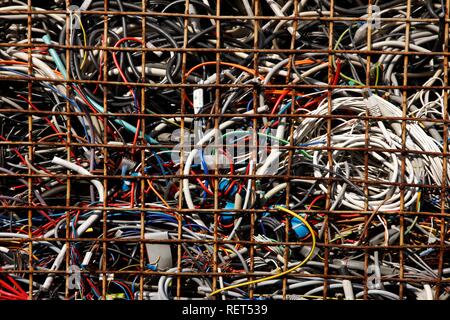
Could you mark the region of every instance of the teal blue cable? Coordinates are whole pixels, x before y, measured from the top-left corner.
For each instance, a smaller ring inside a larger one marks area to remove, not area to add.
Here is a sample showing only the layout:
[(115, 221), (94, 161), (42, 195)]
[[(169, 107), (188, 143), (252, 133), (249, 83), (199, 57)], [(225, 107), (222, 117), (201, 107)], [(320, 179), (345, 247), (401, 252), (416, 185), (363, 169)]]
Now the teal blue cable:
[[(122, 126), (127, 130), (134, 134), (136, 133), (137, 129), (137, 128), (125, 121), (120, 119), (113, 119), (115, 123), (116, 123)], [(98, 112), (102, 113), (104, 112), (104, 108), (92, 99), (90, 97), (86, 97), (89, 101), (95, 108)], [(151, 144), (158, 144), (159, 142), (148, 135), (146, 133), (144, 136), (147, 141)]]
[[(67, 79), (67, 73), (65, 68), (57, 53), (55, 49), (51, 48), (48, 49), (48, 50), (51, 56), (55, 62), (58, 70), (59, 70), (65, 79)], [(42, 37), (42, 39), (46, 45), (51, 45), (51, 40), (49, 35), (47, 34)]]

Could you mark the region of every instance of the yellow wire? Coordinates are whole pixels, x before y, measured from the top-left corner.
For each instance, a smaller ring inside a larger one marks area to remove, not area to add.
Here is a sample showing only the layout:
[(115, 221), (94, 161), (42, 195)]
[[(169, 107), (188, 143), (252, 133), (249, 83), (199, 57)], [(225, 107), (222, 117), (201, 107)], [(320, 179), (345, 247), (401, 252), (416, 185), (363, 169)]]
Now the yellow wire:
[[(83, 34), (84, 45), (86, 48), (87, 44), (87, 36), (86, 32), (82, 23), (82, 21), (79, 15), (77, 14), (74, 15), (78, 18)], [(82, 62), (80, 66), (80, 69), (82, 69), (86, 60), (87, 55), (86, 50), (85, 48), (84, 50), (84, 56)]]
[(301, 221), (308, 229), (311, 234), (312, 238), (312, 243), (311, 248), (306, 258), (301, 262), (295, 266), (283, 272), (278, 273), (267, 277), (251, 281), (248, 281), (240, 284), (234, 285), (219, 289), (211, 293), (210, 296), (216, 295), (218, 293), (229, 290), (244, 286), (250, 285), (266, 281), (281, 277), (290, 273), (294, 271), (304, 265), (308, 261), (309, 261), (313, 254), (316, 246), (316, 240), (313, 229), (310, 225), (304, 218), (292, 211), (286, 208), (278, 206), (276, 208), (295, 217)]
[[(337, 49), (344, 36), (350, 31), (351, 27), (350, 27), (344, 31), (338, 39), (335, 45), (334, 50), (338, 50)], [(359, 86), (364, 86), (364, 84), (348, 76), (346, 76), (341, 70), (340, 74), (343, 78), (349, 81), (353, 81), (355, 83), (361, 85)], [(335, 68), (336, 66), (336, 62), (333, 56), (332, 63)]]
[[(36, 255), (32, 254), (31, 256), (35, 259), (33, 260), (39, 260)], [(20, 250), (22, 251), (29, 255), (29, 252), (25, 249)]]
[(135, 265), (129, 265), (119, 270), (120, 271), (122, 271), (129, 268), (135, 267), (139, 267), (141, 265), (137, 264), (133, 264)]
[(226, 252), (233, 254), (235, 252), (233, 250), (223, 247), (221, 249)]
[[(425, 225), (421, 225), (421, 227), (433, 233), (436, 233), (437, 230), (436, 229)], [(435, 234), (432, 235), (435, 236)]]
[(376, 70), (376, 77), (375, 86), (377, 86), (379, 81), (380, 71), (380, 64), (378, 63), (375, 64)]

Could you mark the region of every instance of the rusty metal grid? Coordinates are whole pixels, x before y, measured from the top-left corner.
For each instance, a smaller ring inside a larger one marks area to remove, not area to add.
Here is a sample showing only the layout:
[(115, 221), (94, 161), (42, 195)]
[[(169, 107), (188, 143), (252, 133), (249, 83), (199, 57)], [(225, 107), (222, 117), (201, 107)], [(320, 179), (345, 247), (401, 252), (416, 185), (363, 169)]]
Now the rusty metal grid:
[[(92, 1), (0, 1), (0, 111), (1, 116), (0, 155), (0, 299), (250, 299), (447, 299), (450, 287), (448, 169), (448, 40), (450, 1), (424, 1), (390, 1), (391, 7), (375, 0), (346, 1), (280, 1), (250, 0), (248, 9), (239, 1), (95, 1), (86, 9), (81, 5)], [(192, 166), (187, 160), (194, 149), (205, 151), (195, 138), (218, 130), (229, 120), (232, 134), (245, 135), (249, 160), (243, 164), (233, 158), (222, 167), (219, 151), (237, 142), (206, 140), (213, 153)], [(258, 162), (262, 136), (272, 140), (262, 151), (279, 153), (274, 171), (263, 171), (264, 161)], [(385, 38), (410, 45), (377, 44)], [(302, 237), (293, 228), (312, 227)], [(285, 6), (285, 16), (278, 16), (273, 8)], [(151, 262), (152, 250), (166, 252)], [(71, 163), (84, 169), (83, 173), (60, 163)], [(164, 230), (163, 238), (146, 237)], [(356, 147), (345, 144), (357, 138)], [(379, 3), (382, 15), (374, 16)], [(124, 121), (136, 129), (127, 131)], [(185, 194), (192, 195), (192, 208)], [(168, 254), (170, 262), (161, 265)], [(51, 44), (42, 39), (48, 34)], [(257, 282), (272, 275), (272, 280)]]

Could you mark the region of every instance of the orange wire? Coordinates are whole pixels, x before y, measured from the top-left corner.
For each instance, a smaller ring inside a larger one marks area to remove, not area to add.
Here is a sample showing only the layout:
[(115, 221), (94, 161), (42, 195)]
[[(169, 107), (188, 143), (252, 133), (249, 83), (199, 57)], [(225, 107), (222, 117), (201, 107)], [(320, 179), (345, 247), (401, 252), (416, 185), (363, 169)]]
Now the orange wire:
[(0, 60), (0, 64), (4, 64), (11, 65), (16, 64), (25, 65), (29, 65), (27, 64), (29, 63), (20, 61), (12, 60)]
[[(24, 62), (15, 60), (0, 60), (0, 64), (11, 65), (16, 65), (14, 64), (21, 65), (28, 65), (28, 62)], [(53, 70), (54, 73), (60, 77), (62, 77), (62, 73), (57, 70)]]
[[(207, 61), (209, 62), (204, 62), (197, 65), (193, 67), (186, 73), (186, 77), (188, 77), (191, 73), (200, 68), (204, 66), (220, 64), (221, 65), (232, 67), (242, 70), (259, 78), (264, 81), (265, 77), (261, 75), (260, 75), (253, 69), (248, 68), (244, 66), (233, 63), (227, 62)], [(298, 60), (293, 63), (296, 65), (303, 65), (315, 63), (318, 61), (316, 60), (305, 59), (303, 60)], [(291, 89), (288, 89), (284, 90), (276, 90), (278, 95), (279, 94), (286, 94), (292, 91)], [(189, 103), (192, 107), (193, 104), (191, 100), (186, 96), (185, 97), (187, 101), (188, 100)], [(321, 63), (325, 64), (325, 62)]]
[[(244, 71), (248, 73), (252, 74), (256, 76), (257, 74), (255, 70), (237, 64), (226, 62), (220, 62), (211, 61), (207, 62), (204, 62), (197, 65), (192, 68), (186, 73), (186, 77), (187, 77), (194, 71), (204, 66), (210, 65), (214, 65), (218, 63), (221, 65), (223, 65), (233, 67)], [(258, 76), (259, 78), (263, 80), (264, 78), (263, 76), (259, 75)]]
[(153, 186), (152, 182), (151, 180), (147, 180), (148, 183), (150, 188), (156, 195), (164, 204), (167, 208), (171, 208), (171, 207), (165, 200), (157, 191)]

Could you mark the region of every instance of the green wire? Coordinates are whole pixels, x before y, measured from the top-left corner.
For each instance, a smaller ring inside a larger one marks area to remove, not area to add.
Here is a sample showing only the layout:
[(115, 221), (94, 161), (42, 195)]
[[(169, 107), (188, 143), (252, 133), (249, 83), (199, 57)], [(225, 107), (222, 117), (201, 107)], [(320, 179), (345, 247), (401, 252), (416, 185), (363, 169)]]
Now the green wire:
[[(351, 26), (343, 32), (338, 39), (335, 45), (334, 50), (338, 50), (337, 49), (340, 43), (343, 39), (346, 34), (350, 31), (351, 27)], [(340, 75), (341, 76), (345, 79), (361, 86), (364, 86), (364, 84), (357, 80), (345, 75), (341, 70)], [(336, 67), (336, 63), (334, 59), (333, 60), (333, 66)]]
[(380, 64), (378, 63), (375, 64), (376, 68), (376, 77), (375, 86), (377, 86), (379, 81), (380, 71)]
[[(417, 222), (419, 216), (416, 216), (412, 223), (405, 232), (405, 236), (407, 234), (413, 229)], [(419, 212), (420, 212), (421, 206), (420, 198), (421, 196), (421, 191), (419, 191), (419, 193), (416, 207), (416, 211)]]
[(341, 72), (340, 75), (341, 76), (346, 79), (346, 80), (351, 81), (361, 86), (364, 86), (364, 84), (357, 80), (348, 76), (347, 76)]
[(417, 222), (418, 218), (418, 216), (416, 216), (412, 223), (405, 232), (405, 236), (406, 235), (413, 229)]
[(336, 50), (343, 38), (350, 30), (351, 27), (350, 27), (344, 31), (338, 39), (335, 45), (334, 50)]

